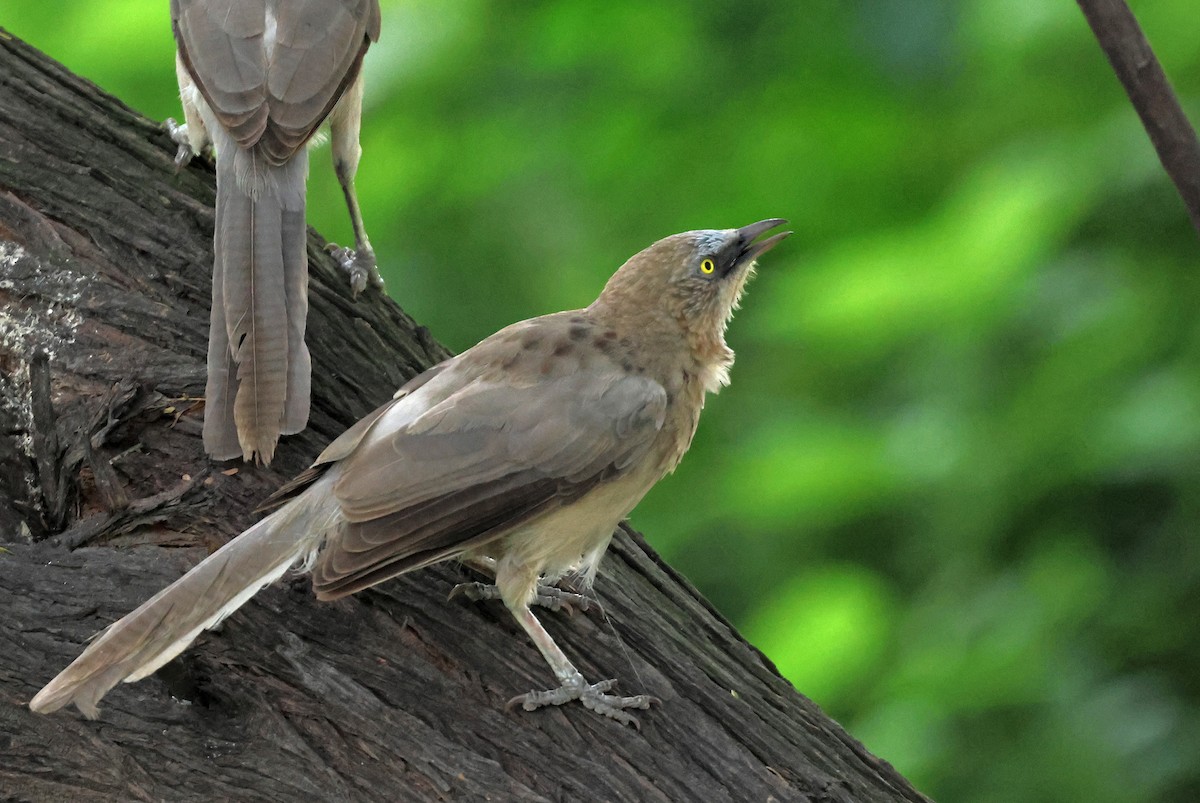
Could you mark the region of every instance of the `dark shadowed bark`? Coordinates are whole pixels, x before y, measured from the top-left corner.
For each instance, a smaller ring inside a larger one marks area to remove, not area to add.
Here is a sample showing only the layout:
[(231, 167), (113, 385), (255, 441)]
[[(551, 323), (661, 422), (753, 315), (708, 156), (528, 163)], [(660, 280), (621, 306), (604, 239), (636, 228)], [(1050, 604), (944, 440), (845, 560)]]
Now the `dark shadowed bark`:
[(88, 636), (126, 613), (252, 521), (252, 507), (309, 462), (324, 444), (413, 374), (448, 354), (392, 301), (372, 292), (355, 301), (314, 235), (310, 237), (311, 293), (309, 339), (314, 365), (314, 408), (310, 430), (284, 441), (270, 470), (205, 460), (199, 438), (211, 255), (213, 173), (202, 160), (176, 175), (173, 145), (162, 129), (0, 31), (0, 543), (0, 800), (796, 800), (885, 801), (924, 798), (801, 695), (635, 533), (622, 531), (606, 559), (597, 588), (609, 616), (545, 614), (549, 629), (590, 678), (621, 677), (624, 691), (656, 694), (664, 704), (642, 715), (640, 732), (601, 718), (577, 705), (533, 713), (505, 711), (505, 700), (552, 680), (540, 656), (499, 605), (446, 601), (447, 591), (467, 573), (453, 564), (417, 572), (334, 604), (315, 603), (304, 578), (270, 587), (156, 676), (110, 692), (96, 722), (69, 711), (37, 717), (24, 706), (37, 689), (78, 654)]

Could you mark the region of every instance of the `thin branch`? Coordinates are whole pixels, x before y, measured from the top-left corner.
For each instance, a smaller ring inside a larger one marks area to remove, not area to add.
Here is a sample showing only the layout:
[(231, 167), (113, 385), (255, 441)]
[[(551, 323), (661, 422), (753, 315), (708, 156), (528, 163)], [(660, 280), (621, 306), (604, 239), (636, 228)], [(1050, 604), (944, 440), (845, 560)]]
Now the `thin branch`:
[(1133, 14), (1124, 0), (1076, 0), (1143, 123), (1166, 172), (1177, 188), (1195, 228), (1200, 234), (1200, 145), (1194, 129), (1182, 109), (1169, 82)]

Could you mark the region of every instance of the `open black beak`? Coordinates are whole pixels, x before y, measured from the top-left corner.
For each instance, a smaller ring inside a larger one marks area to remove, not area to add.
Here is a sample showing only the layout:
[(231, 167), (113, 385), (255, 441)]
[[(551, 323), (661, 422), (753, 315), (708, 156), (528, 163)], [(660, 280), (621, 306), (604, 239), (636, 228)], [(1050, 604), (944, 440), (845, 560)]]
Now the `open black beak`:
[(751, 262), (793, 233), (789, 231), (778, 233), (760, 241), (754, 242), (757, 237), (770, 230), (786, 224), (788, 221), (784, 219), (767, 219), (737, 229), (741, 251), (736, 261), (739, 265)]

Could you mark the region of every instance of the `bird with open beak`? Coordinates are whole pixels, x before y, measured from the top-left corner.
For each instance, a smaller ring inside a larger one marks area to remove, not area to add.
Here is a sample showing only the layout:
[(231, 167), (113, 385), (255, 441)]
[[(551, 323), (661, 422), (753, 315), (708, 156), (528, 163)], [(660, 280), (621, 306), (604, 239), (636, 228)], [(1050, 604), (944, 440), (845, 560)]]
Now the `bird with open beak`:
[(271, 498), (277, 509), (98, 637), (78, 658), (35, 696), (29, 707), (44, 714), (73, 702), (87, 717), (97, 716), (97, 703), (114, 685), (147, 677), (296, 563), (310, 570), (317, 597), (333, 600), (434, 562), (460, 559), (494, 576), (494, 586), (467, 585), (469, 596), (501, 599), (553, 669), (558, 686), (512, 699), (527, 710), (578, 700), (592, 710), (625, 723), (637, 723), (627, 709), (649, 707), (652, 697), (609, 694), (615, 681), (587, 682), (530, 610), (533, 604), (560, 604), (566, 593), (550, 585), (570, 572), (589, 586), (616, 527), (657, 481), (677, 466), (692, 441), (706, 395), (726, 384), (733, 356), (723, 335), (757, 259), (790, 233), (758, 238), (786, 221), (772, 218), (737, 229), (691, 231), (662, 239), (626, 261), (590, 306), (515, 323), (410, 381), (390, 401), (354, 425), (325, 449), (312, 466)]

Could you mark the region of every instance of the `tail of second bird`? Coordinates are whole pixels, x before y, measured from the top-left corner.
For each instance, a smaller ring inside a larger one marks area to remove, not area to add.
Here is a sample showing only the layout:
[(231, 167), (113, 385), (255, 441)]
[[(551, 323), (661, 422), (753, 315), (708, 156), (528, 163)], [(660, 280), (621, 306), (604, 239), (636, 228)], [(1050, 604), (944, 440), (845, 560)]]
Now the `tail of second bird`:
[(202, 631), (213, 627), (297, 562), (310, 563), (328, 529), (333, 526), (337, 508), (330, 500), (330, 480), (319, 481), (301, 496), (250, 528), (132, 612), (107, 628), (65, 669), (36, 695), (29, 705), (35, 713), (49, 713), (73, 702), (89, 719), (98, 716), (97, 702), (120, 681), (133, 682), (148, 676), (184, 650)]
[(298, 432), (307, 425), (310, 400), (311, 364), (304, 338), (307, 313), (307, 272), (305, 202), (308, 153), (302, 147), (283, 165), (269, 165), (258, 151), (242, 149), (224, 131), (217, 131), (217, 189), (212, 300), (204, 429), (205, 451), (216, 460), (242, 456), (269, 464), (280, 435)]

